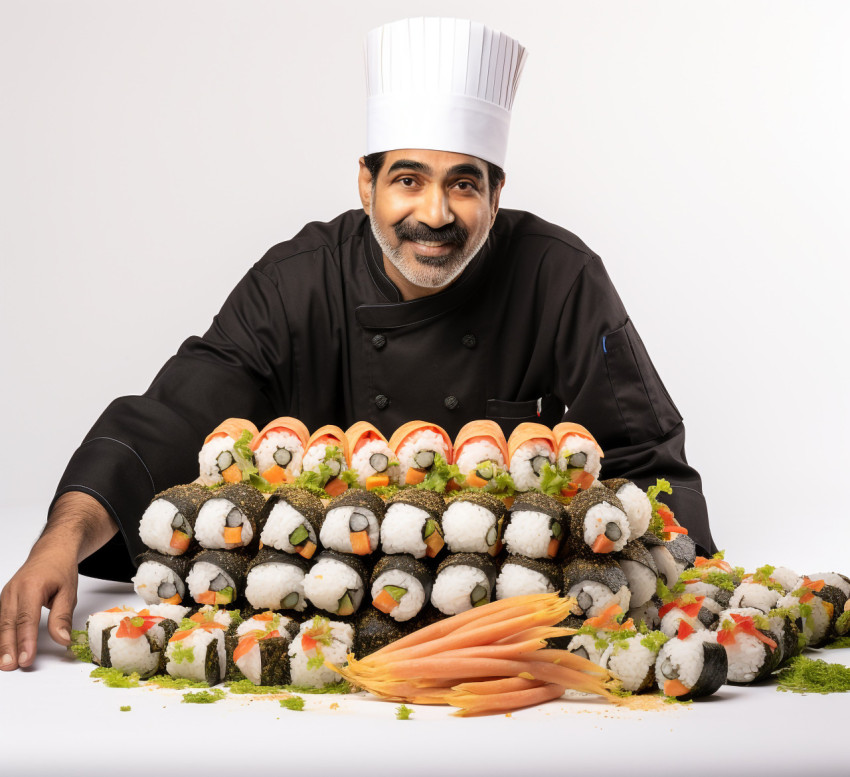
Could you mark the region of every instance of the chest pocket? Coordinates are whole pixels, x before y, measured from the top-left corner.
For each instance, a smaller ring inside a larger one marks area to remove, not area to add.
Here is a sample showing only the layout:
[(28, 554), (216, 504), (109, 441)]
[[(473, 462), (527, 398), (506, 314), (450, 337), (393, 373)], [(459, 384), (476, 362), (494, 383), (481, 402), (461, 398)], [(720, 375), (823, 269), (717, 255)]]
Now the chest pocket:
[(618, 407), (632, 444), (637, 444), (665, 435), (682, 421), (681, 416), (658, 375), (640, 338), (631, 321), (627, 320), (623, 326), (606, 335), (603, 340), (603, 348), (609, 379)]
[(486, 418), (498, 423), (507, 437), (515, 427), (524, 422), (535, 422), (551, 428), (562, 420), (565, 410), (563, 403), (550, 393), (540, 398), (523, 401), (509, 401), (497, 399), (488, 399), (486, 405)]

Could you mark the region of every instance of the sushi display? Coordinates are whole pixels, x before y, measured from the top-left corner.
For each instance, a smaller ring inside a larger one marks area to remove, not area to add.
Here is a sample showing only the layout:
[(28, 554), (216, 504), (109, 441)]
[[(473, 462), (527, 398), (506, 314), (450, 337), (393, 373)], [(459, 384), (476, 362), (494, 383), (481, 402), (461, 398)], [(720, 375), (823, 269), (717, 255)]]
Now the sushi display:
[(346, 666), (448, 619), (548, 596), (559, 602), (557, 622), (541, 637), (551, 650), (563, 650), (580, 666), (594, 665), (624, 693), (659, 692), (682, 701), (710, 695), (723, 685), (761, 682), (807, 647), (816, 648), (850, 632), (850, 578), (834, 572), (800, 575), (790, 569), (765, 565), (750, 573), (732, 566), (721, 554), (705, 558), (662, 498), (673, 489), (662, 479), (645, 491), (626, 478), (600, 479), (604, 453), (588, 430), (576, 424), (519, 424), (508, 441), (492, 421), (471, 421), (453, 442), (441, 427), (419, 420), (404, 425), (387, 439), (374, 425), (359, 421), (346, 431), (327, 425), (311, 434), (298, 419), (281, 416), (259, 430), (246, 419), (226, 419), (203, 441), (198, 481), (158, 492), (140, 519), (139, 536), (148, 549), (138, 557), (134, 588), (142, 603), (137, 607), (116, 607), (90, 616), (85, 629), (93, 662), (144, 678), (158, 673), (214, 685), (228, 680), (275, 686), (293, 684), (318, 688), (338, 681)]

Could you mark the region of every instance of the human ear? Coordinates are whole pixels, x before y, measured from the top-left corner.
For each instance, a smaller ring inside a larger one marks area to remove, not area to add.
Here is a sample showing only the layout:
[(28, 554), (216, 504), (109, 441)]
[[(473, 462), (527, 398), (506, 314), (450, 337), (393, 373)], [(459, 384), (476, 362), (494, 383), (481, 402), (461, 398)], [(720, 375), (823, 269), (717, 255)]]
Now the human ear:
[(373, 179), (368, 169), (365, 164), (365, 157), (360, 157), (359, 162), (358, 185), (361, 202), (366, 215), (370, 215), (371, 200), (373, 185)]
[(491, 229), (495, 221), (498, 211), (500, 197), (501, 191), (505, 182), (504, 178), (499, 184), (491, 199)]

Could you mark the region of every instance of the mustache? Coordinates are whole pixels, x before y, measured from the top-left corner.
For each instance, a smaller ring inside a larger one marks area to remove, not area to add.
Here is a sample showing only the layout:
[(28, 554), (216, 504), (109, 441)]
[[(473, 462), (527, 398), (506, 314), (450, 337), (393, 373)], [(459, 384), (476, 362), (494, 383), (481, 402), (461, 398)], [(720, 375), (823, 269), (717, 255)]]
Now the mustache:
[(392, 226), (399, 241), (430, 242), (450, 243), (458, 245), (465, 244), (469, 236), (469, 231), (462, 224), (452, 223), (438, 229), (434, 229), (421, 223), (415, 225), (402, 221)]

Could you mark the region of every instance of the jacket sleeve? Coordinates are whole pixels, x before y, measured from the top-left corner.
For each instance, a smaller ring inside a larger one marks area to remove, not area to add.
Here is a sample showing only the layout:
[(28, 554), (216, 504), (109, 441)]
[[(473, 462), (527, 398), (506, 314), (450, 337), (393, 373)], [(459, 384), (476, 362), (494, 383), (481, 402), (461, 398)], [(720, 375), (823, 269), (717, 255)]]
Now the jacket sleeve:
[(633, 324), (629, 318), (599, 258), (592, 255), (570, 291), (559, 326), (556, 344), (557, 354), (569, 354), (569, 358), (557, 359), (556, 393), (565, 399), (567, 410), (563, 420), (580, 423), (592, 431), (605, 452), (602, 470), (602, 478), (627, 477), (645, 489), (659, 478), (667, 479), (673, 488), (673, 495), (664, 498), (704, 554), (716, 551), (710, 530), (707, 509), (698, 472), (688, 465), (685, 453), (685, 430), (681, 416), (666, 390)]
[(67, 491), (84, 491), (97, 499), (120, 525), (119, 535), (81, 564), (80, 573), (115, 580), (129, 580), (135, 569), (133, 561), (144, 549), (137, 532), (141, 515), (155, 494), (175, 484), (190, 482), (198, 476), (198, 453), (206, 435), (227, 416), (269, 420), (289, 407), (291, 379), (290, 340), (281, 296), (275, 281), (254, 267), (236, 287), (204, 336), (188, 338), (160, 371), (144, 395), (122, 397), (110, 404), (94, 425), (72, 457), (60, 481), (54, 500)]

